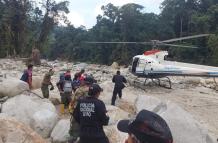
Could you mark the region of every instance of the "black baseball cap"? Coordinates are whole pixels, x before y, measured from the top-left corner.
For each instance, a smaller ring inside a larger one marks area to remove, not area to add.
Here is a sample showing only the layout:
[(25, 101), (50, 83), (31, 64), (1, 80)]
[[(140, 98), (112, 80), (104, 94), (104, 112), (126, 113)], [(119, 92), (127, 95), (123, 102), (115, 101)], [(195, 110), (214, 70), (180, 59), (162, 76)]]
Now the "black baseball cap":
[(118, 122), (117, 127), (121, 132), (132, 133), (140, 142), (153, 143), (172, 143), (173, 141), (172, 135), (170, 130), (166, 122), (158, 115), (152, 112), (145, 110), (141, 110), (134, 119), (130, 120), (122, 120)]
[(92, 84), (89, 88), (88, 95), (91, 96), (95, 96), (98, 92), (102, 92), (104, 90), (97, 84), (96, 83)]

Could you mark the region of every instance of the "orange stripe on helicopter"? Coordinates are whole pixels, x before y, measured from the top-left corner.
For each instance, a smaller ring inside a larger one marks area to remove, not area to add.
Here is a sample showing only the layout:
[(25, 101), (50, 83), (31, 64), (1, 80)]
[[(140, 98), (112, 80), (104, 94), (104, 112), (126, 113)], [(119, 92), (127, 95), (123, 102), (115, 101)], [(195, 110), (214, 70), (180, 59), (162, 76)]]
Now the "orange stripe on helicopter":
[(159, 50), (151, 50), (149, 51), (145, 51), (144, 54), (145, 56), (150, 55), (156, 54), (157, 53), (161, 51)]

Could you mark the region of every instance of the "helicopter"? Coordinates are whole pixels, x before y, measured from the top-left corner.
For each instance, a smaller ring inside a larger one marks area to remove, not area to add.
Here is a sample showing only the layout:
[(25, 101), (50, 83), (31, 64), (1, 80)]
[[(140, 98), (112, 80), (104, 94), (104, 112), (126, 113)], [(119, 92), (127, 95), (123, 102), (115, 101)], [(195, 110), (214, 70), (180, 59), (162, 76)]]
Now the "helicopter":
[[(162, 41), (156, 40), (152, 40), (149, 42), (89, 42), (87, 43), (104, 44), (137, 44), (152, 45), (153, 49), (149, 51), (145, 51), (142, 55), (137, 55), (132, 58), (132, 63), (130, 67), (129, 66), (129, 71), (138, 78), (145, 78), (144, 85), (145, 85), (147, 80), (150, 79), (156, 84), (163, 87), (167, 88), (171, 88), (172, 84), (171, 79), (167, 76), (188, 76), (209, 77), (213, 77), (216, 84), (215, 77), (218, 77), (218, 67), (206, 66), (193, 64), (177, 62), (175, 61), (167, 61), (166, 58), (168, 55), (168, 51), (166, 51), (158, 50), (157, 47), (162, 46), (182, 47), (189, 48), (197, 48), (199, 47), (191, 46), (179, 45), (171, 44), (169, 43), (190, 39), (204, 37), (210, 36), (212, 34), (198, 34), (200, 35), (195, 35), (191, 36), (176, 38)], [(166, 80), (165, 80), (168, 84), (168, 86), (161, 83), (165, 77)]]

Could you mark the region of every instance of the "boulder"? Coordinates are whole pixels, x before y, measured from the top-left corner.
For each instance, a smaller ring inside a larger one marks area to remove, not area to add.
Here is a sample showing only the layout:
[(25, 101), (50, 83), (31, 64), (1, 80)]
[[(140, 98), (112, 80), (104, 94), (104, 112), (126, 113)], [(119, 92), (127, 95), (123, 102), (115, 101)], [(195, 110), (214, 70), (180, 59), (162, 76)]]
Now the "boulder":
[[(27, 125), (29, 125), (35, 130), (39, 132), (42, 136), (46, 136), (49, 135), (53, 127), (57, 121), (57, 115), (55, 106), (47, 99), (42, 99), (36, 96), (19, 95), (17, 96), (9, 99), (4, 103), (3, 104), (2, 108), (2, 112), (8, 114), (8, 115), (13, 117)], [(49, 119), (48, 120), (48, 121), (45, 120)]]
[(136, 111), (137, 113), (143, 109), (145, 109), (151, 111), (159, 111), (160, 109), (164, 109), (166, 106), (162, 101), (155, 97), (148, 96), (144, 95), (139, 95), (136, 100)]
[(100, 84), (100, 85), (103, 89), (103, 91), (99, 97), (102, 101), (104, 101), (105, 104), (111, 104), (111, 100), (113, 92), (114, 84), (110, 81), (106, 81)]
[[(55, 87), (55, 89), (51, 91), (49, 91), (49, 99), (54, 105), (59, 104), (60, 100), (61, 102), (61, 98), (60, 94), (58, 90), (59, 89)], [(42, 94), (42, 93), (41, 89), (35, 89), (37, 90), (32, 90), (31, 93), (31, 95), (36, 95), (42, 98), (44, 98)]]
[[(117, 99), (115, 104), (123, 110), (130, 113), (134, 113), (135, 111), (135, 103), (138, 93), (139, 92), (135, 91), (132, 87), (127, 87), (123, 89), (123, 92), (122, 99), (119, 99), (118, 95), (117, 98)], [(100, 96), (99, 98), (103, 101), (104, 101), (105, 104), (109, 104), (110, 106), (112, 97), (114, 87), (114, 83), (113, 83), (110, 81), (106, 81), (100, 84), (100, 85), (103, 89), (103, 91)]]
[(56, 98), (50, 98), (49, 100), (51, 101), (53, 105), (57, 105), (61, 104), (61, 103), (60, 99)]
[(174, 142), (179, 143), (189, 143), (193, 142), (198, 143), (215, 143), (212, 138), (208, 135), (208, 131), (202, 126), (200, 125), (198, 121), (197, 121), (187, 112), (181, 108), (177, 105), (173, 103), (169, 102), (168, 104), (167, 102), (167, 107), (164, 112), (164, 110), (158, 113), (166, 120), (171, 130), (174, 140)]
[(119, 69), (119, 64), (117, 62), (113, 62), (111, 66), (111, 68), (115, 69)]
[(117, 129), (117, 125), (112, 125), (108, 126), (104, 126), (104, 130), (106, 135), (108, 138), (110, 142), (111, 143), (124, 143), (128, 136), (128, 134), (126, 133), (121, 132)]
[(32, 89), (37, 89), (41, 88), (41, 83), (43, 79), (43, 77), (44, 75), (40, 77), (38, 76), (33, 76), (32, 79)]
[(27, 126), (19, 122), (15, 119), (4, 114), (0, 114), (0, 142), (5, 143), (46, 143), (46, 141), (39, 136), (41, 135), (39, 135), (30, 128)]
[(31, 124), (30, 126), (38, 133), (44, 138), (45, 138), (49, 137), (51, 132), (58, 120), (58, 116), (57, 113), (50, 111), (46, 109), (38, 111), (33, 115), (30, 125)]
[(132, 87), (127, 87), (123, 89), (123, 94), (122, 99), (117, 98), (119, 99), (117, 101), (117, 106), (123, 110), (129, 113), (134, 114), (135, 114), (135, 105), (138, 95), (139, 95), (141, 94), (137, 92), (140, 92), (139, 88), (137, 91)]
[(70, 120), (68, 119), (63, 119), (59, 121), (54, 128), (51, 134), (51, 137), (52, 143), (63, 143), (67, 142), (70, 136), (68, 132), (69, 132), (70, 126)]
[(110, 118), (109, 123), (110, 125), (115, 124), (121, 119), (128, 119), (130, 115), (130, 114), (115, 106), (107, 105), (106, 108), (108, 112), (107, 113), (107, 114)]
[(203, 79), (205, 80), (205, 84), (215, 84), (215, 82), (213, 78), (209, 78), (207, 79)]
[(12, 97), (20, 94), (24, 92), (25, 91), (29, 90), (29, 87), (27, 83), (22, 81), (18, 79), (12, 78), (3, 78), (2, 80), (4, 81), (0, 82), (0, 97), (9, 96), (7, 97)]
[(174, 142), (179, 143), (187, 143), (191, 142), (202, 143), (213, 143), (213, 139), (208, 135), (208, 131), (202, 126), (201, 126), (199, 122), (194, 119), (190, 114), (177, 105), (168, 101), (165, 102), (160, 100), (157, 98), (149, 96), (141, 95), (139, 95), (136, 104), (137, 113), (138, 112), (143, 109), (148, 109), (146, 110), (152, 111), (158, 114), (163, 117), (169, 126), (171, 130), (173, 136)]

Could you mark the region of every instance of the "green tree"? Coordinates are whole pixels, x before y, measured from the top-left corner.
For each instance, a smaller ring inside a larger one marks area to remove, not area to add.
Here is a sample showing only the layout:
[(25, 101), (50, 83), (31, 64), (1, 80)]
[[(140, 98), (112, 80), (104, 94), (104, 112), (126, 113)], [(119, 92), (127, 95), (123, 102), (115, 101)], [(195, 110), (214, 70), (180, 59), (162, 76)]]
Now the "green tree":
[(62, 2), (56, 3), (56, 1), (50, 0), (46, 0), (46, 1), (43, 5), (43, 6), (45, 9), (45, 14), (43, 18), (43, 20), (41, 26), (40, 34), (36, 42), (36, 47), (41, 50), (42, 50), (46, 43), (48, 39), (49, 34), (55, 25), (58, 24), (59, 20), (62, 19), (66, 20), (66, 17), (63, 16), (62, 13), (69, 13), (67, 6), (69, 3), (68, 1), (64, 1)]
[(18, 55), (22, 55), (24, 52), (24, 48), (26, 45), (26, 40), (25, 40), (27, 36), (26, 34), (27, 32), (26, 28), (27, 26), (27, 21), (28, 15), (31, 9), (31, 4), (29, 0), (4, 0), (2, 1), (1, 2), (1, 13), (2, 11), (1, 18), (1, 29), (2, 33), (1, 35), (3, 39), (2, 42), (2, 46), (5, 46), (6, 48), (6, 55), (14, 55), (14, 56)]

